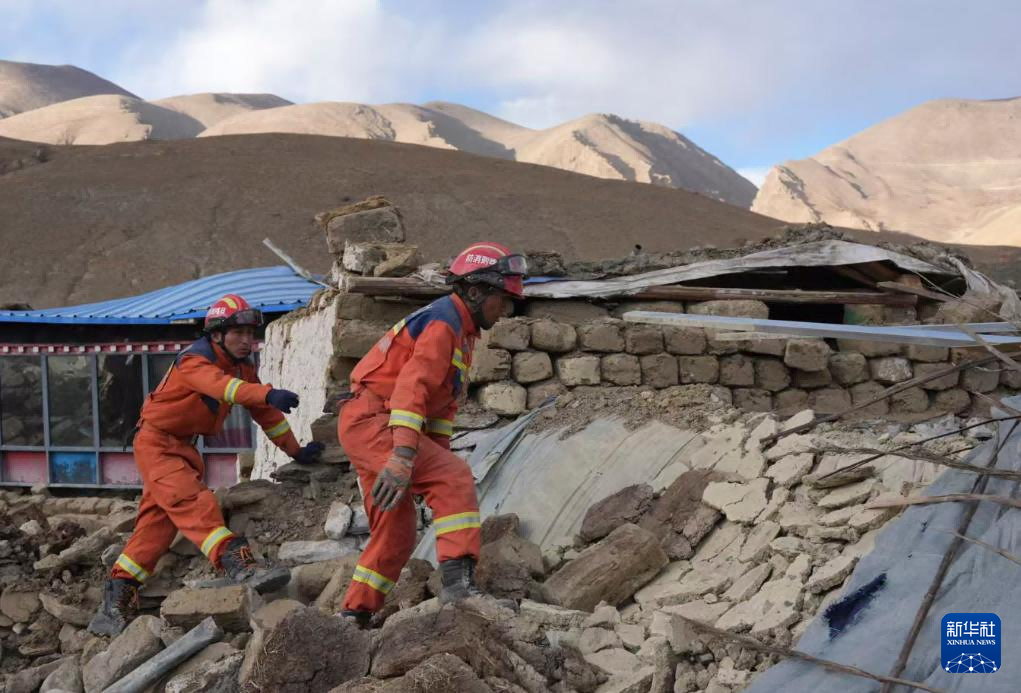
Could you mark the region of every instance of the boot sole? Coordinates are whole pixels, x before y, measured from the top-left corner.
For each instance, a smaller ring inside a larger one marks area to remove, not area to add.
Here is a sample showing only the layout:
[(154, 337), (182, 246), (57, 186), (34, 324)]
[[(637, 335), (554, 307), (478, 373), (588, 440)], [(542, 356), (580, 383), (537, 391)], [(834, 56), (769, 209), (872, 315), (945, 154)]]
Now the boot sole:
[(106, 615), (100, 614), (96, 614), (90, 622), (87, 629), (88, 632), (94, 635), (108, 637), (115, 637), (125, 630), (127, 623), (121, 624)]

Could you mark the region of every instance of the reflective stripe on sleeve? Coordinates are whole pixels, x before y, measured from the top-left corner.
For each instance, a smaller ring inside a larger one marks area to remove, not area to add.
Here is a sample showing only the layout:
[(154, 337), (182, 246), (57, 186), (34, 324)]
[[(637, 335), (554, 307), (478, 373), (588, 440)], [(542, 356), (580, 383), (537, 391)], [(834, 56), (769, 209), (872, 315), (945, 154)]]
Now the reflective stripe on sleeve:
[(236, 403), (236, 396), (240, 386), (244, 384), (243, 380), (236, 378), (232, 378), (225, 389), (223, 400), (228, 403), (232, 404)]
[(287, 420), (284, 420), (279, 423), (267, 429), (263, 429), (266, 436), (272, 440), (278, 438), (291, 430), (291, 429)]
[(421, 432), (424, 422), (424, 417), (414, 412), (406, 410), (399, 410), (395, 409), (390, 412), (389, 425), (390, 427), (400, 426), (406, 427)]
[(426, 429), (428, 433), (446, 436), (452, 436), (454, 431), (453, 426), (453, 421), (442, 419), (427, 419)]

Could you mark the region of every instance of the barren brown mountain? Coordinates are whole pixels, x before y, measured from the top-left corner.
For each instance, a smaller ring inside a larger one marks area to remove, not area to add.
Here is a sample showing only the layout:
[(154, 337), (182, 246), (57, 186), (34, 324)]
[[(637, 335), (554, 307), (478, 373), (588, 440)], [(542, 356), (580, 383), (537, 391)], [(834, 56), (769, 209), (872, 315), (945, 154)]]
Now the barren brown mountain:
[(68, 100), (100, 94), (111, 94), (133, 97), (134, 95), (120, 87), (92, 73), (70, 65), (55, 66), (0, 60), (0, 119), (9, 116)]
[(1021, 98), (988, 101), (942, 100), (929, 102), (866, 130), (807, 159), (788, 162), (771, 170), (755, 200), (752, 210), (789, 221), (825, 221), (831, 224), (871, 230), (901, 230), (933, 240), (991, 245), (1021, 245)]
[[(734, 246), (776, 234), (782, 223), (684, 190), (595, 178), (550, 168), (406, 144), (321, 136), (247, 135), (176, 141), (137, 142), (98, 147), (43, 147), (29, 143), (0, 140), (0, 198), (0, 233), (5, 251), (0, 257), (0, 303), (23, 301), (37, 307), (75, 304), (136, 294), (213, 273), (280, 263), (260, 242), (268, 236), (310, 269), (325, 273), (330, 269), (322, 232), (312, 221), (316, 213), (372, 195), (385, 194), (402, 208), (412, 241), (432, 260), (448, 257), (472, 241), (487, 237), (525, 250), (548, 249), (562, 251), (570, 259), (598, 259), (627, 255), (636, 243), (651, 251), (667, 251), (708, 244)], [(993, 254), (987, 259), (1000, 260), (1016, 270), (1016, 257)], [(882, 237), (902, 242), (909, 240), (891, 233)]]
[(780, 223), (694, 193), (665, 187), (599, 179), (545, 167), (413, 145), (335, 137), (287, 135), (245, 135), (174, 141), (146, 141), (98, 147), (48, 147), (36, 164), (36, 144), (7, 142), (0, 149), (10, 159), (34, 164), (7, 167), (13, 171), (0, 177), (0, 231), (6, 251), (0, 255), (0, 302), (25, 301), (36, 307), (72, 304), (134, 294), (216, 272), (280, 263), (260, 242), (267, 235), (314, 271), (329, 271), (322, 232), (311, 222), (316, 213), (375, 194), (385, 194), (403, 209), (411, 236), (431, 259), (448, 256), (475, 239), (490, 238), (528, 249), (558, 249), (571, 258), (596, 259), (627, 254), (637, 242), (656, 252), (710, 243), (722, 246), (773, 234)]
[(322, 102), (244, 113), (224, 120), (206, 130), (201, 137), (231, 134), (276, 133), (313, 134), (389, 140), (456, 150), (545, 165), (604, 178), (684, 188), (740, 207), (749, 207), (757, 189), (754, 185), (690, 140), (665, 126), (606, 114), (592, 114), (543, 130), (528, 129), (458, 104), (434, 102), (421, 106), (406, 104), (369, 105), (343, 102)]
[(223, 119), (260, 108), (274, 108), (291, 103), (276, 96), (265, 94), (195, 94), (148, 102), (134, 97), (115, 95), (96, 95), (61, 102), (12, 116), (0, 121), (0, 137), (52, 144), (96, 145), (152, 139), (182, 139), (194, 137)]
[[(18, 105), (0, 125), (0, 137), (52, 144), (103, 144), (151, 139), (181, 139), (204, 136), (268, 133), (310, 134), (397, 141), (551, 166), (603, 178), (634, 181), (686, 189), (748, 209), (757, 191), (754, 184), (680, 134), (662, 125), (595, 113), (545, 130), (532, 130), (455, 103), (433, 102), (421, 106), (399, 103), (374, 106), (343, 102), (294, 104), (272, 94), (194, 94), (144, 102), (110, 83), (98, 87), (75, 73), (79, 92), (69, 91), (62, 99), (53, 84), (63, 68), (6, 63), (0, 65), (0, 118), (7, 100)], [(13, 77), (4, 81), (4, 65)]]

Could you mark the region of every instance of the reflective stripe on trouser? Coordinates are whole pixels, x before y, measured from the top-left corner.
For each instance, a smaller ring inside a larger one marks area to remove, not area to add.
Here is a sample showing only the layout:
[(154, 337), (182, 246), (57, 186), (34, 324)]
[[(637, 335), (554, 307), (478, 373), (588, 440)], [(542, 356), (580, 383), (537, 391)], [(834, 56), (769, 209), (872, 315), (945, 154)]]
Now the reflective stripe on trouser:
[[(412, 495), (423, 495), (438, 521), (444, 520), (443, 531), (437, 523), (436, 555), (440, 561), (467, 556), (478, 558), (480, 543), (480, 526), (474, 480), (466, 462), (423, 435), (420, 441), (412, 478), (411, 491), (396, 508), (384, 513), (373, 507), (371, 496), (364, 498), (370, 525), (370, 540), (361, 556), (343, 605), (344, 610), (377, 611), (382, 607), (386, 596), (413, 552), (416, 540), (417, 520)], [(345, 403), (338, 424), (341, 441), (357, 472), (364, 494), (370, 494), (378, 473), (386, 462), (393, 445), (388, 413), (379, 399), (364, 391), (358, 397)]]
[(215, 497), (203, 482), (204, 464), (196, 448), (172, 436), (144, 427), (134, 440), (135, 458), (143, 483), (143, 492), (133, 532), (120, 556), (128, 558), (131, 562), (117, 560), (111, 572), (112, 577), (140, 579), (133, 568), (140, 568), (147, 576), (153, 573), (160, 557), (168, 551), (179, 531), (204, 552), (216, 566), (231, 534), (227, 528)]

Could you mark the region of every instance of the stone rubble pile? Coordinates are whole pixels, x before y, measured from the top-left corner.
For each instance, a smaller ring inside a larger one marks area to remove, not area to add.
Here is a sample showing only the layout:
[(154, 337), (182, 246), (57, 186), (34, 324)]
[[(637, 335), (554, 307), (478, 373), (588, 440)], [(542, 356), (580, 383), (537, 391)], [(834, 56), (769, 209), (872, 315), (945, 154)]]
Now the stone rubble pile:
[[(231, 528), (247, 533), (260, 554), (292, 566), (292, 582), (277, 594), (260, 596), (241, 586), (203, 587), (211, 572), (193, 546), (179, 539), (142, 592), (142, 614), (123, 634), (111, 640), (90, 636), (84, 629), (99, 599), (99, 586), (131, 527), (134, 503), (107, 498), (52, 498), (39, 488), (33, 495), (5, 491), (0, 502), (5, 523), (0, 530), (0, 664), (6, 693), (103, 691), (211, 617), (222, 636), (148, 686), (150, 691), (564, 691), (620, 693), (738, 691), (776, 659), (696, 634), (685, 618), (782, 645), (795, 641), (819, 611), (839, 598), (844, 582), (896, 510), (867, 508), (873, 498), (907, 494), (929, 483), (939, 471), (935, 464), (889, 455), (846, 475), (825, 476), (864, 456), (831, 448), (894, 447), (958, 429), (966, 422), (953, 417), (917, 425), (831, 424), (766, 445), (772, 435), (813, 419), (813, 411), (804, 411), (783, 422), (766, 413), (719, 417), (701, 434), (706, 442), (686, 461), (689, 469), (661, 493), (641, 482), (591, 504), (572, 546), (541, 547), (521, 537), (519, 517), (509, 515), (486, 518), (478, 582), (490, 594), (515, 600), (515, 611), (487, 602), (439, 606), (439, 574), (427, 561), (411, 561), (370, 631), (360, 631), (336, 615), (369, 527), (347, 463), (280, 468), (278, 482), (249, 481), (217, 493)], [(981, 427), (927, 445), (928, 452), (945, 453), (992, 435), (992, 428)], [(423, 511), (419, 529), (430, 520)]]

